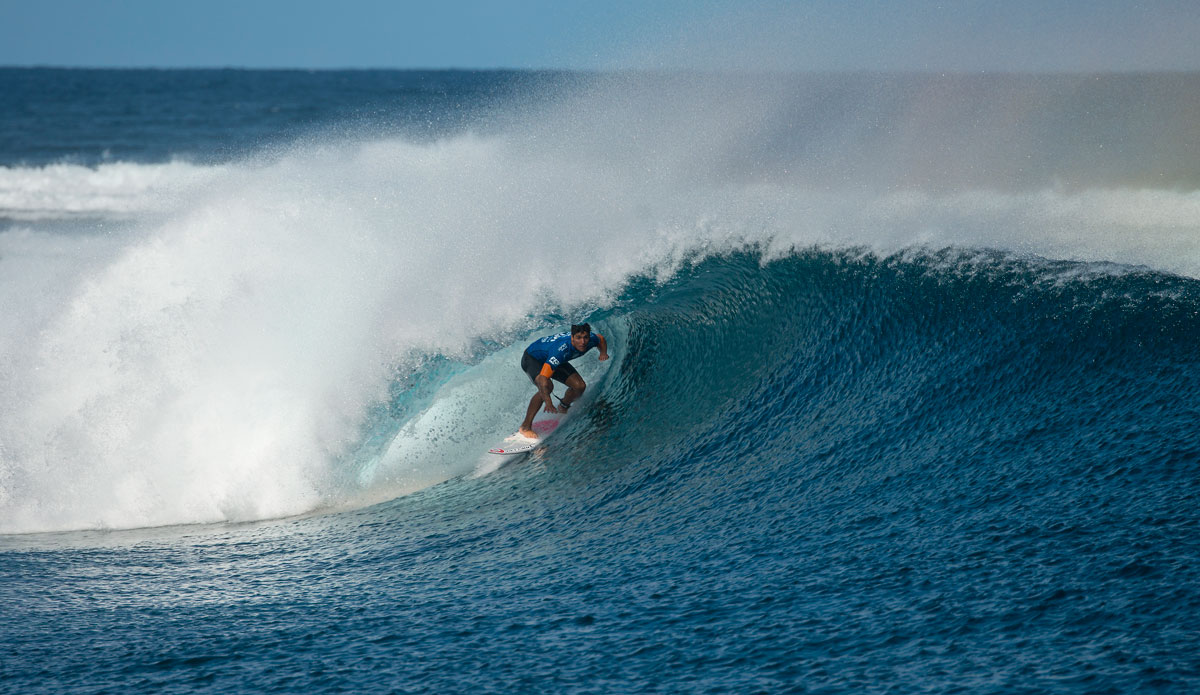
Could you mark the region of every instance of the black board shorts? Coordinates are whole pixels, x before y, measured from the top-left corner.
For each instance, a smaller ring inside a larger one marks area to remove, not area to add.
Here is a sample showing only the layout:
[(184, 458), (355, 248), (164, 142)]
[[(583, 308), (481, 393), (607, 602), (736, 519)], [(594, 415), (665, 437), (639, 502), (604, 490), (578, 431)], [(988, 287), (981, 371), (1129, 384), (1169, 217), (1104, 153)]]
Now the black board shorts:
[[(521, 361), (521, 368), (526, 373), (530, 380), (536, 385), (536, 378), (541, 372), (544, 362), (534, 357), (526, 351), (523, 354)], [(565, 362), (555, 369), (551, 376), (552, 379), (565, 384), (570, 377), (577, 374), (577, 370), (567, 362)]]

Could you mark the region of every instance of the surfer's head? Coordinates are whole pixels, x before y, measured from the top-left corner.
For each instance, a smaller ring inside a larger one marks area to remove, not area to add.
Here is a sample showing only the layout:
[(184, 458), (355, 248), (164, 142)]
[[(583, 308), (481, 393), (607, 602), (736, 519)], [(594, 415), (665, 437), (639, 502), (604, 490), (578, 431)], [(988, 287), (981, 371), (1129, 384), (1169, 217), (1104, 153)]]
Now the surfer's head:
[(591, 334), (591, 328), (589, 323), (577, 324), (571, 326), (571, 342), (573, 347), (579, 351), (583, 351), (590, 340)]

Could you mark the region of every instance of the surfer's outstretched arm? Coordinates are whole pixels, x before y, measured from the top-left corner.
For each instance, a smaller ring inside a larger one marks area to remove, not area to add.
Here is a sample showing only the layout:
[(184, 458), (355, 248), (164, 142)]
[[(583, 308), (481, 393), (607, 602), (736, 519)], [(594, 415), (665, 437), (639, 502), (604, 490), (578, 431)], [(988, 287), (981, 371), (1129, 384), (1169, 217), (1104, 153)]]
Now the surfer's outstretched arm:
[(607, 342), (604, 336), (597, 333), (597, 336), (599, 344), (599, 350), (598, 361), (604, 361), (609, 358), (608, 351)]

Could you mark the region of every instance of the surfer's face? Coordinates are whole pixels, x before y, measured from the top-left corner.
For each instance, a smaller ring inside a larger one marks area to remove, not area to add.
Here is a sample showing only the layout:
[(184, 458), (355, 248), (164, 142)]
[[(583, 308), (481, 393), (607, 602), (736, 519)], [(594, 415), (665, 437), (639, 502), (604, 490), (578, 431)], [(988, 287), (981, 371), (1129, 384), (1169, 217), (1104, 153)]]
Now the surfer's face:
[(574, 349), (581, 352), (586, 348), (590, 335), (584, 331), (580, 333), (571, 334), (571, 342)]

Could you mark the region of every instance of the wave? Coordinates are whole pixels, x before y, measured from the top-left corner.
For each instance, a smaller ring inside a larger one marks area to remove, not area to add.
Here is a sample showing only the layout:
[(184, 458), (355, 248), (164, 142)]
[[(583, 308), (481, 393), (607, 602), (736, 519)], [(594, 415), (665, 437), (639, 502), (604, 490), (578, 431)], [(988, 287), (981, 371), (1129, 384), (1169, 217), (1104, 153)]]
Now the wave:
[[(133, 527), (273, 518), (380, 500), (476, 470), (479, 452), (513, 428), (529, 394), (512, 361), (526, 339), (584, 317), (614, 333), (618, 356), (597, 379), (596, 411), (655, 423), (648, 429), (618, 418), (602, 431), (636, 451), (685, 431), (715, 447), (728, 430), (762, 430), (740, 412), (771, 423), (797, 407), (855, 393), (861, 407), (827, 420), (828, 427), (857, 432), (867, 398), (912, 399), (921, 383), (945, 381), (943, 396), (983, 390), (998, 377), (974, 353), (1012, 367), (1018, 349), (1059, 340), (1060, 362), (1072, 347), (1052, 318), (1067, 317), (1071, 332), (1104, 337), (1109, 322), (1151, 344), (1191, 330), (1192, 279), (1200, 276), (1200, 192), (1165, 188), (1084, 187), (1025, 190), (822, 186), (803, 176), (747, 174), (764, 143), (743, 141), (771, 116), (767, 104), (747, 115), (699, 111), (686, 125), (658, 113), (647, 130), (637, 130), (637, 105), (609, 101), (581, 124), (568, 106), (497, 135), (458, 135), (420, 143), (398, 137), (322, 139), (217, 167), (117, 164), (88, 168), (7, 169), (10, 217), (66, 219), (87, 209), (111, 219), (50, 230), (13, 223), (0, 234), (0, 338), (0, 532)], [(599, 437), (599, 414), (576, 424), (565, 448)], [(112, 178), (126, 197), (113, 203), (92, 175)], [(44, 175), (60, 177), (48, 202), (32, 193)], [(959, 345), (926, 367), (919, 347)], [(785, 424), (782, 442), (797, 440), (818, 424)], [(704, 138), (705, 147), (669, 136), (680, 129)], [(845, 383), (869, 366), (875, 379)], [(911, 357), (880, 359), (886, 346)], [(987, 339), (957, 344), (969, 329)], [(701, 411), (667, 406), (682, 397)], [(691, 301), (695, 311), (663, 312)]]
[[(584, 315), (613, 339), (614, 360), (579, 362), (590, 389), (580, 416), (550, 450), (549, 461), (586, 460), (594, 468), (624, 466), (632, 458), (656, 468), (700, 458), (798, 461), (821, 466), (854, 453), (858, 461), (943, 467), (966, 457), (1012, 468), (1014, 457), (1139, 461), (1158, 452), (1200, 452), (1200, 442), (1188, 424), (1195, 413), (1177, 407), (1175, 394), (1191, 392), (1200, 376), (1190, 349), (1200, 331), (1200, 286), (1193, 280), (1104, 264), (1039, 261), (996, 252), (912, 251), (886, 257), (862, 249), (837, 251), (812, 248), (768, 261), (761, 249), (686, 259), (671, 277), (636, 277), (606, 306)], [(530, 391), (516, 365), (521, 349), (535, 332), (452, 357), (424, 358), (393, 370), (387, 395), (378, 394), (356, 418), (319, 422), (291, 390), (269, 388), (251, 368), (207, 375), (219, 382), (165, 397), (147, 386), (131, 395), (150, 399), (155, 409), (138, 412), (110, 390), (53, 434), (60, 468), (19, 467), (12, 446), (5, 447), (5, 532), (16, 532), (246, 520), (378, 502), (474, 471), (488, 472), (485, 448), (514, 429)], [(333, 427), (340, 427), (341, 449), (318, 445)], [(101, 449), (127, 433), (126, 448)], [(542, 315), (535, 321), (549, 330), (557, 316)], [(251, 387), (227, 393), (233, 379)]]

